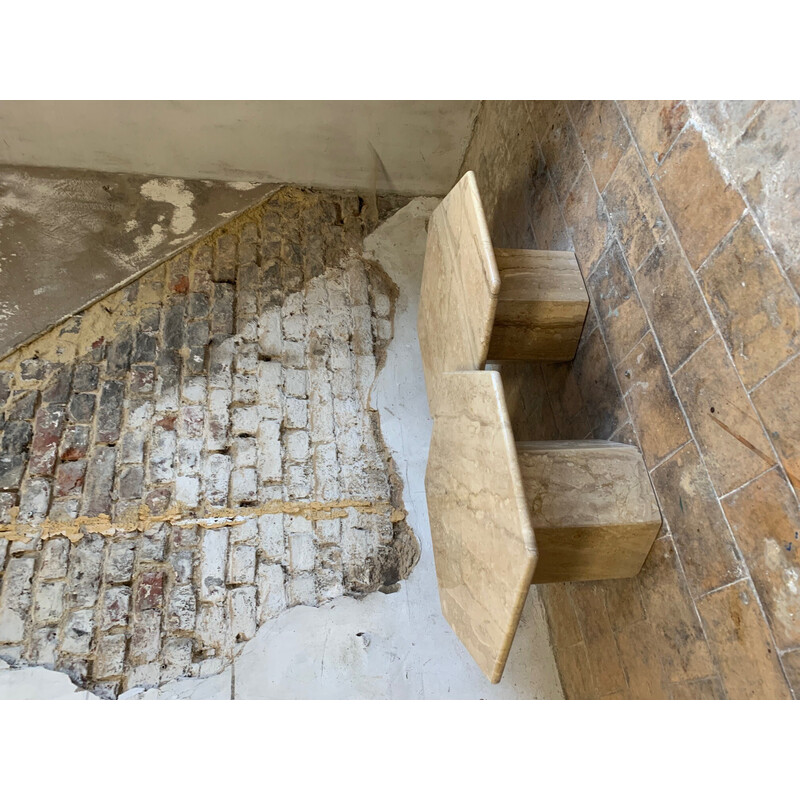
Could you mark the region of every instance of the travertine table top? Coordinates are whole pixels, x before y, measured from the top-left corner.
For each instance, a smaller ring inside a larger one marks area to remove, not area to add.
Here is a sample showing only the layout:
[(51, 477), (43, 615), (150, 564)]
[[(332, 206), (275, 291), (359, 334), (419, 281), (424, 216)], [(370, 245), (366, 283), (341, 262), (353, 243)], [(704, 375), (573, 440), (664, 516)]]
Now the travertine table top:
[(425, 482), (441, 605), (446, 619), (488, 678), (496, 683), (501, 677), (533, 575), (537, 553), (500, 375), (492, 371), (453, 372), (441, 375), (437, 389), (440, 400), (435, 418)]
[(445, 372), (484, 369), (500, 291), (500, 277), (474, 174), (467, 171), (430, 217), (418, 315), (418, 330), (429, 404), (432, 414), (436, 413), (437, 387), (440, 375)]

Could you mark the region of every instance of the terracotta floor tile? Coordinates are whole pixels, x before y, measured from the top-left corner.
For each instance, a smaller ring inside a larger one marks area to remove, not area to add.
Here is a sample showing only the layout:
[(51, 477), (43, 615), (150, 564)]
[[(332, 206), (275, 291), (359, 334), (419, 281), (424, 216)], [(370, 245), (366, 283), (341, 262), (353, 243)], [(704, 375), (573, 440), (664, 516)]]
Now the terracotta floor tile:
[(669, 233), (662, 242), (646, 259), (634, 276), (642, 302), (648, 314), (652, 328), (661, 345), (668, 367), (673, 371), (712, 334), (714, 329), (701, 292), (695, 281), (688, 263), (681, 252), (673, 234)]
[(772, 643), (768, 628), (757, 602), (752, 586), (745, 580), (704, 596), (697, 604), (707, 632), (709, 644), (719, 669), (727, 696), (731, 699), (791, 699), (791, 694)]
[(750, 388), (765, 377), (800, 349), (800, 302), (778, 268), (752, 218), (748, 214), (736, 227), (698, 273), (705, 295), (746, 387)]
[(744, 577), (744, 569), (736, 550), (735, 544), (706, 471), (701, 462), (695, 444), (691, 442), (652, 472), (652, 477), (664, 516), (668, 519), (674, 542), (682, 562), (691, 593), (694, 597)]
[(636, 100), (619, 102), (641, 151), (646, 166), (651, 175), (662, 162), (667, 152), (683, 128), (689, 117), (689, 110), (684, 101), (659, 101)]
[(797, 586), (800, 569), (800, 507), (780, 471), (776, 467), (723, 500), (723, 508), (748, 565), (754, 585), (760, 597), (778, 647), (783, 650), (800, 647), (800, 596)]
[(646, 464), (650, 469), (687, 441), (690, 435), (671, 384), (663, 361), (656, 347), (652, 334), (648, 334), (640, 343), (617, 367), (617, 373), (631, 417), (639, 439)]
[(719, 495), (726, 494), (761, 473), (774, 464), (774, 455), (750, 400), (743, 388), (719, 337), (715, 336), (699, 349), (672, 378), (690, 422), (694, 435), (702, 453), (712, 481)]
[(699, 132), (689, 127), (682, 132), (662, 164), (654, 175), (654, 184), (675, 227), (684, 250), (693, 268), (697, 269), (723, 237), (728, 233), (745, 209), (744, 202), (736, 189), (726, 183)]
[(585, 102), (582, 106), (572, 117), (575, 128), (599, 190), (602, 192), (615, 169), (620, 159), (630, 144), (630, 136), (620, 113), (613, 101), (593, 100)]

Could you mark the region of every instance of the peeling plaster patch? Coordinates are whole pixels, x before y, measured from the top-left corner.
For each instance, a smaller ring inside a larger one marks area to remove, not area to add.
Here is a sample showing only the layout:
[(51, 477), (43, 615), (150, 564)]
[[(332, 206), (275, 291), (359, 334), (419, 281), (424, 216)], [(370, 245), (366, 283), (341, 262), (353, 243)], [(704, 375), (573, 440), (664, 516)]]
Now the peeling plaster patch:
[(160, 178), (151, 180), (142, 185), (140, 192), (142, 196), (153, 201), (169, 203), (175, 207), (170, 224), (171, 231), (176, 234), (185, 234), (191, 230), (196, 220), (192, 205), (194, 198), (194, 194), (186, 188), (183, 180), (175, 179)]
[(132, 219), (125, 223), (125, 228), (126, 232), (131, 232), (136, 229), (139, 225), (138, 221)]
[(238, 191), (250, 191), (256, 188), (260, 185), (259, 183), (249, 182), (239, 181), (241, 182), (227, 182), (228, 186)]

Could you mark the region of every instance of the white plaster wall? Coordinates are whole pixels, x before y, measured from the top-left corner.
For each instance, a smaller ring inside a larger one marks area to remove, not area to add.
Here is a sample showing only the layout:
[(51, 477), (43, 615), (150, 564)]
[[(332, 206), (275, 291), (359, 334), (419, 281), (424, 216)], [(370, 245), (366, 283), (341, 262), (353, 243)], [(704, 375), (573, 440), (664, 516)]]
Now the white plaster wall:
[(398, 192), (404, 194), (446, 194), (456, 180), (478, 105), (477, 101), (1, 101), (0, 106), (0, 164), (61, 167), (231, 181), (287, 182), (324, 187)]

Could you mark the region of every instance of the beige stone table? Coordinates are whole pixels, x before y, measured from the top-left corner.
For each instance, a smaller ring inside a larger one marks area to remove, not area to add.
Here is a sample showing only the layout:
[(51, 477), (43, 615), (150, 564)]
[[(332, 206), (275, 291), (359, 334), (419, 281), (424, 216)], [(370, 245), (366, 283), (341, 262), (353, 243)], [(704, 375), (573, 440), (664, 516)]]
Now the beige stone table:
[(570, 252), (496, 249), (492, 246), (474, 175), (468, 171), (430, 217), (418, 315), (418, 329), (429, 404), (434, 413), (438, 376), (447, 371), (483, 369), (487, 360), (541, 360), (562, 361), (574, 358), (588, 308), (588, 297), (575, 256)]
[(434, 421), (425, 482), (438, 585), (443, 615), (490, 681), (499, 682), (531, 583), (627, 578), (638, 573), (661, 526), (660, 512), (640, 452), (632, 446), (604, 441), (515, 442), (507, 410), (501, 374), (483, 369), (487, 360), (569, 360), (574, 356), (588, 305), (588, 297), (573, 254), (492, 249), (473, 173), (467, 173), (435, 211), (429, 224), (418, 326), (429, 404)]

